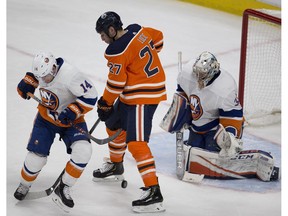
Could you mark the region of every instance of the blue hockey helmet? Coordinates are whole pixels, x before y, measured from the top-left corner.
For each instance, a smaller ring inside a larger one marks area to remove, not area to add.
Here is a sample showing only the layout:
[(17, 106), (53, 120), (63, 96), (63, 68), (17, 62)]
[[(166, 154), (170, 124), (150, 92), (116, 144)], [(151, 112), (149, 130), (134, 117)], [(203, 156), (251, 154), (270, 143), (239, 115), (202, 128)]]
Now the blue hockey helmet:
[(122, 29), (122, 26), (123, 24), (119, 15), (116, 13), (112, 11), (108, 11), (108, 12), (103, 13), (98, 19), (96, 23), (96, 28), (95, 28), (98, 34), (99, 33), (103, 32), (106, 33), (108, 36), (108, 30), (110, 26), (114, 27), (114, 28), (116, 31)]

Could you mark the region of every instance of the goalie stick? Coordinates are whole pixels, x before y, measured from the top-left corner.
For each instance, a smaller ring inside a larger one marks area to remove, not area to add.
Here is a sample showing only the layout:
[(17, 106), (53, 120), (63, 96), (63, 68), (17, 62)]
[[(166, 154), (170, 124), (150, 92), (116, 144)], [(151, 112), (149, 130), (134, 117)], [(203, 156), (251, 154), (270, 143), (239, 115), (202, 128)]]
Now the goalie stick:
[[(204, 174), (198, 174), (190, 173), (187, 171), (186, 170), (186, 160), (188, 160), (189, 160), (189, 157), (186, 159), (185, 152), (183, 145), (184, 145), (183, 137), (184, 135), (183, 129), (180, 131), (176, 132), (176, 174), (178, 178), (180, 180), (192, 183), (199, 183), (203, 180), (204, 176)], [(190, 154), (190, 152), (187, 152), (186, 154)]]
[(178, 179), (182, 180), (185, 172), (185, 153), (183, 147), (183, 130), (176, 132), (176, 174), (178, 178)]
[(25, 196), (24, 200), (30, 200), (37, 199), (49, 196), (54, 190), (59, 183), (65, 171), (65, 169), (63, 169), (63, 170), (52, 186), (45, 190), (41, 191), (30, 192), (29, 190), (28, 194)]
[[(80, 132), (85, 135), (85, 136), (93, 141), (98, 144), (101, 145), (105, 144), (113, 140), (121, 133), (122, 129), (120, 129), (114, 134), (113, 135), (103, 139), (99, 139), (91, 135), (90, 132), (92, 133), (97, 126), (100, 122), (100, 121), (99, 117), (96, 122), (94, 124), (89, 133), (82, 128), (76, 125), (71, 122), (71, 125), (75, 128)], [(27, 95), (32, 98), (40, 104), (45, 107), (49, 109), (49, 107), (47, 107), (43, 101), (33, 94), (29, 92), (28, 91)]]
[[(176, 132), (176, 174), (178, 178), (182, 180), (183, 177), (185, 172), (185, 154), (183, 148), (183, 129), (180, 129), (182, 130)], [(180, 50), (178, 53), (178, 72), (179, 74), (182, 70), (182, 53)]]

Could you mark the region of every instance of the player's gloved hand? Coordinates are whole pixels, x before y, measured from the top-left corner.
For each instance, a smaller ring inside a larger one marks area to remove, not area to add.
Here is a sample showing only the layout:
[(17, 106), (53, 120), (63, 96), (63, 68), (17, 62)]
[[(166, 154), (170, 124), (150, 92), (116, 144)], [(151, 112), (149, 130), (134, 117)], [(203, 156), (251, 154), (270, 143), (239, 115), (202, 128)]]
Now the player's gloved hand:
[(98, 100), (97, 107), (97, 112), (99, 117), (101, 121), (106, 121), (113, 112), (114, 108), (113, 109), (113, 105), (108, 105), (103, 99), (103, 97), (102, 97)]
[(62, 124), (69, 125), (73, 123), (73, 121), (81, 116), (82, 110), (79, 105), (76, 104), (78, 103), (71, 103), (62, 111), (58, 117), (58, 119)]
[(33, 94), (34, 94), (36, 88), (38, 87), (39, 83), (37, 79), (36, 78), (33, 73), (29, 72), (27, 72), (25, 76), (19, 83), (17, 87), (18, 94), (23, 98), (29, 100), (31, 98), (26, 94), (29, 92)]

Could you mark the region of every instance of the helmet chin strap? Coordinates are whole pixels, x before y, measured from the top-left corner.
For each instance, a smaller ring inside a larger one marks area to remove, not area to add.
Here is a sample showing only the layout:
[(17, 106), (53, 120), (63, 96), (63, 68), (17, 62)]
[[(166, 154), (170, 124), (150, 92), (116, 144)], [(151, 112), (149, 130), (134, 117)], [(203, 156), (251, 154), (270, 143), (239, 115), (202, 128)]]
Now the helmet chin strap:
[(115, 39), (118, 33), (118, 31), (116, 31), (115, 35), (112, 37), (108, 36), (113, 39), (114, 42), (115, 40)]
[(106, 35), (114, 41), (115, 41), (115, 39), (118, 33), (118, 31), (116, 31), (114, 27), (113, 27), (116, 32), (114, 36), (112, 37), (110, 36), (108, 28), (105, 32), (104, 30), (104, 32)]

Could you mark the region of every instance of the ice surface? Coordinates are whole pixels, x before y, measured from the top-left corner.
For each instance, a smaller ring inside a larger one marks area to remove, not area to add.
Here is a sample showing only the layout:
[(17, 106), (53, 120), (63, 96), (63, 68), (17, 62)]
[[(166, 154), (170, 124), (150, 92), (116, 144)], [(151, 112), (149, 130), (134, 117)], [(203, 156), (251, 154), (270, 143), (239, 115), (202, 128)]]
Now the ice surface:
[[(160, 183), (164, 199), (165, 213), (154, 214), (167, 216), (178, 215), (217, 216), (221, 215), (254, 216), (281, 216), (281, 182), (273, 182), (265, 183), (258, 180), (228, 181), (204, 180), (202, 184), (197, 185), (179, 181), (175, 175), (175, 136), (166, 133), (158, 126), (172, 99), (176, 84), (177, 68), (177, 52), (182, 50), (184, 62), (195, 57), (204, 50), (212, 51), (217, 57), (222, 67), (227, 70), (238, 80), (240, 52), (241, 22), (241, 17), (173, 0), (140, 0), (136, 1), (130, 0), (115, 1), (111, 0), (60, 0), (41, 1), (37, 0), (8, 0), (7, 5), (7, 143), (6, 191), (7, 215), (12, 216), (67, 215), (58, 208), (52, 201), (50, 197), (32, 201), (26, 201), (18, 202), (14, 199), (13, 194), (19, 182), (20, 171), (26, 155), (26, 145), (32, 126), (34, 117), (37, 110), (35, 101), (24, 101), (17, 95), (16, 86), (25, 73), (30, 70), (33, 55), (40, 50), (49, 50), (57, 56), (62, 56), (74, 64), (84, 73), (88, 74), (95, 83), (98, 91), (101, 95), (105, 85), (107, 71), (106, 62), (103, 55), (106, 46), (95, 32), (95, 22), (102, 13), (109, 10), (113, 10), (119, 13), (125, 25), (136, 23), (161, 29), (164, 34), (164, 47), (160, 55), (167, 77), (168, 100), (160, 104), (155, 116), (150, 145), (156, 159), (156, 164)], [(92, 171), (102, 165), (102, 158), (108, 155), (107, 146), (99, 146), (93, 143), (93, 156), (82, 176), (73, 189), (72, 195), (76, 205), (69, 215), (82, 216), (135, 215), (131, 210), (131, 201), (139, 198), (142, 182), (137, 170), (136, 165), (128, 151), (125, 156), (125, 176), (128, 182), (128, 188), (122, 189), (119, 183), (96, 183), (92, 181)], [(275, 156), (277, 165), (281, 164), (281, 131), (279, 125), (274, 125), (267, 128), (248, 129), (244, 134), (245, 148), (253, 149), (258, 148), (271, 152)], [(65, 165), (69, 157), (65, 152), (64, 144), (58, 141), (58, 136), (53, 146), (48, 161), (31, 190), (40, 190), (45, 189), (53, 183)], [(95, 109), (86, 116), (88, 126), (92, 126), (97, 117), (97, 113)], [(98, 137), (106, 137), (103, 123), (95, 131), (94, 135)]]

